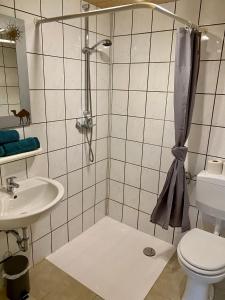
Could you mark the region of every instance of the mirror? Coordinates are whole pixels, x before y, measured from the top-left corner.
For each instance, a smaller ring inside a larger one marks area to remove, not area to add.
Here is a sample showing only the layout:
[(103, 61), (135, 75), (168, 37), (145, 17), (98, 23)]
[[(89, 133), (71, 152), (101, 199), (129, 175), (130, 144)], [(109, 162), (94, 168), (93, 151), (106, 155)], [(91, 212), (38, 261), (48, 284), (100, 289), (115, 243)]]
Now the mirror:
[(7, 16), (0, 14), (0, 129), (28, 125), (30, 124), (30, 105), (29, 92), (28, 73), (26, 51), (25, 28), (24, 22), (23, 20)]

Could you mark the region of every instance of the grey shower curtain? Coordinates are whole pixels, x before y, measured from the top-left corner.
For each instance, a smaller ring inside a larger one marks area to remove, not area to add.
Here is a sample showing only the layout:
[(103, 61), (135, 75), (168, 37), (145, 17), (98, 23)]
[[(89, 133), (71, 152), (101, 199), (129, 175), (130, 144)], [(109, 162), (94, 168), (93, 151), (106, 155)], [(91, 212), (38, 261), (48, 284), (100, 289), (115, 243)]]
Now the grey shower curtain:
[(174, 97), (175, 138), (175, 145), (172, 149), (172, 153), (175, 158), (168, 172), (165, 184), (159, 197), (156, 205), (151, 216), (151, 222), (155, 223), (167, 230), (169, 225), (173, 227), (182, 227), (183, 232), (190, 229), (189, 212), (189, 202), (184, 164), (188, 149), (185, 144), (189, 135), (195, 98), (199, 68), (200, 58), (200, 53), (201, 33), (195, 30), (191, 30), (183, 28), (179, 28), (177, 32), (175, 70)]

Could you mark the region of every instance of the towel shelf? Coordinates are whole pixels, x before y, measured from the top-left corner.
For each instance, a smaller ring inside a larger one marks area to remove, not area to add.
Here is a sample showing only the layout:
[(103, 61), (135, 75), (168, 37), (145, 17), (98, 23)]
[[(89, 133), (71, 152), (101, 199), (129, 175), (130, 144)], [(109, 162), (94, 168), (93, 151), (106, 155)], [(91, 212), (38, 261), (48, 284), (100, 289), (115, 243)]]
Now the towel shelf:
[(39, 148), (39, 149), (31, 151), (18, 154), (9, 156), (1, 157), (0, 160), (0, 165), (11, 162), (18, 160), (19, 160), (31, 157), (42, 153), (42, 148)]

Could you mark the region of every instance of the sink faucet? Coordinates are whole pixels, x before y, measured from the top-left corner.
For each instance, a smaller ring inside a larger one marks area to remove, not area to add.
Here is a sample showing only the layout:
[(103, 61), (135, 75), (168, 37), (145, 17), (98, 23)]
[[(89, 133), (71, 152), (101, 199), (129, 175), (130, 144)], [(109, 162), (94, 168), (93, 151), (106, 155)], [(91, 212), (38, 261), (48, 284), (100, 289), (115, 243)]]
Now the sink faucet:
[(16, 179), (16, 178), (17, 177), (13, 176), (6, 179), (6, 187), (7, 193), (12, 194), (14, 194), (14, 190), (15, 188), (19, 188), (19, 184), (18, 184), (13, 180)]

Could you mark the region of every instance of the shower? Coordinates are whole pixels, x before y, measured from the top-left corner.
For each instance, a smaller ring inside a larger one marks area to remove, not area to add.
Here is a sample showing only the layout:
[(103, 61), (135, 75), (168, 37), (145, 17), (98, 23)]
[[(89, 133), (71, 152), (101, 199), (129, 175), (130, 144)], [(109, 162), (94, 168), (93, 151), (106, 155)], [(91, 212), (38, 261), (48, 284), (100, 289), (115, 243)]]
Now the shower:
[[(84, 130), (85, 136), (88, 144), (89, 152), (89, 161), (92, 162), (94, 161), (94, 155), (92, 147), (93, 131), (93, 126), (94, 126), (93, 122), (92, 103), (91, 86), (90, 63), (90, 55), (97, 51), (97, 47), (101, 45), (105, 47), (110, 47), (112, 44), (111, 40), (107, 39), (104, 39), (98, 42), (93, 46), (89, 48), (89, 19), (87, 16), (85, 19), (85, 45), (83, 49), (82, 48), (82, 52), (85, 56), (85, 109), (83, 113), (84, 118), (76, 123), (76, 128), (79, 130)], [(84, 3), (83, 7), (82, 7), (84, 11), (88, 11), (89, 9), (89, 5)]]

